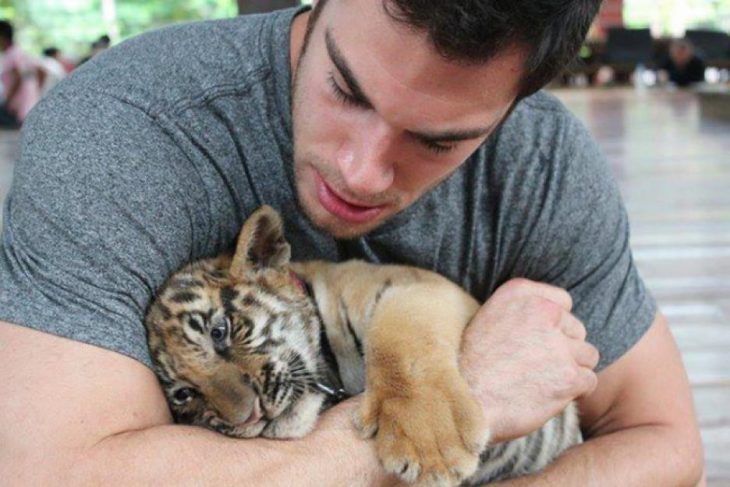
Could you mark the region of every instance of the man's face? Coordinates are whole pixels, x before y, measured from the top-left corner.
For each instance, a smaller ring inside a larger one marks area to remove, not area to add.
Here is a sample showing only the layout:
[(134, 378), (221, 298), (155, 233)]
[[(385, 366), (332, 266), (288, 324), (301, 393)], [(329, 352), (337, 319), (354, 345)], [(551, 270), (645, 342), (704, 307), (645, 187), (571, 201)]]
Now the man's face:
[(681, 44), (675, 43), (670, 46), (670, 55), (675, 63), (680, 66), (683, 66), (687, 64), (691, 58), (693, 54), (692, 50), (685, 44)]
[(506, 50), (484, 65), (462, 65), (447, 61), (434, 50), (424, 33), (413, 31), (389, 17), (378, 0), (330, 0), (313, 28), (305, 53), (296, 65), (293, 101), (296, 187), (300, 204), (314, 224), (336, 237), (349, 238), (366, 233), (406, 207), (457, 169), (496, 127), (508, 111), (517, 95), (522, 72), (523, 52), (517, 49)]

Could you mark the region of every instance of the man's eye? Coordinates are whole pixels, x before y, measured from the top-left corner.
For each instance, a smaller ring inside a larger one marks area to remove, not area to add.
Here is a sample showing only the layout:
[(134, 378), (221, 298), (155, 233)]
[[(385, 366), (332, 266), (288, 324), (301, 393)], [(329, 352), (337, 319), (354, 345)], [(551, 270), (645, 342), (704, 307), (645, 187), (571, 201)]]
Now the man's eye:
[(447, 144), (439, 143), (427, 140), (422, 140), (423, 145), (430, 151), (436, 154), (440, 154), (449, 152), (455, 149), (457, 145), (456, 143)]
[(350, 94), (344, 91), (337, 83), (334, 78), (334, 75), (331, 71), (328, 77), (328, 83), (330, 86), (335, 97), (343, 104), (361, 108), (367, 108), (367, 105), (357, 98)]

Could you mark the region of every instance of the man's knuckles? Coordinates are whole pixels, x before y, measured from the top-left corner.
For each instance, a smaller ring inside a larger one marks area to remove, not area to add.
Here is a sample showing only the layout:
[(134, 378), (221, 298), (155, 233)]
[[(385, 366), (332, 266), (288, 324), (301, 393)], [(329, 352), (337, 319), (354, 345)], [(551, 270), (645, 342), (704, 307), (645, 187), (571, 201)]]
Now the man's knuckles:
[(499, 288), (497, 292), (501, 292), (509, 296), (519, 297), (520, 296), (534, 296), (542, 298), (556, 304), (566, 311), (572, 309), (572, 298), (568, 292), (563, 289), (544, 283), (534, 281), (524, 278), (513, 278), (506, 282)]

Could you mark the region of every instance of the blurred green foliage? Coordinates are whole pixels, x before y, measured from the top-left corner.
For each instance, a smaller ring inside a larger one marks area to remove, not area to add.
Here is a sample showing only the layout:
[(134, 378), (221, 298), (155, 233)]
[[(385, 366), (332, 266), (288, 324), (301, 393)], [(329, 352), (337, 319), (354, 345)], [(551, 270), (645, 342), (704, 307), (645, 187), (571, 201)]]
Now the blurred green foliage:
[(154, 28), (173, 23), (196, 20), (231, 17), (237, 14), (237, 0), (31, 0), (0, 0), (0, 17), (11, 20), (16, 28), (17, 42), (26, 50), (37, 55), (44, 47), (55, 46), (72, 57), (82, 57), (88, 53), (91, 43), (103, 34), (109, 34), (115, 42)]

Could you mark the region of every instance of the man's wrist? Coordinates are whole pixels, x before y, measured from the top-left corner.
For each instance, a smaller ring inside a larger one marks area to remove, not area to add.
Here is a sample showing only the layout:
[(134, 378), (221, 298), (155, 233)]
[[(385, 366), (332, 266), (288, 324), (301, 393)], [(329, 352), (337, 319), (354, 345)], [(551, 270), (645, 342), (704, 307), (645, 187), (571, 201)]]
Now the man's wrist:
[(352, 482), (347, 485), (378, 486), (395, 485), (395, 479), (384, 472), (378, 460), (375, 449), (375, 443), (369, 439), (363, 439), (353, 425), (353, 418), (357, 414), (360, 403), (360, 397), (354, 397), (335, 406), (327, 411), (322, 415), (316, 429), (309, 435), (315, 447), (325, 447), (329, 449), (328, 453), (332, 460), (345, 466), (353, 474), (351, 479), (356, 479), (356, 483)]

